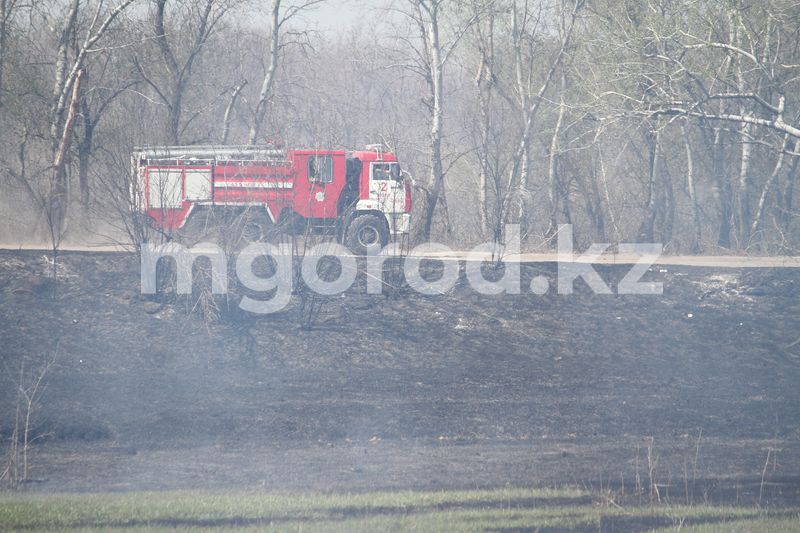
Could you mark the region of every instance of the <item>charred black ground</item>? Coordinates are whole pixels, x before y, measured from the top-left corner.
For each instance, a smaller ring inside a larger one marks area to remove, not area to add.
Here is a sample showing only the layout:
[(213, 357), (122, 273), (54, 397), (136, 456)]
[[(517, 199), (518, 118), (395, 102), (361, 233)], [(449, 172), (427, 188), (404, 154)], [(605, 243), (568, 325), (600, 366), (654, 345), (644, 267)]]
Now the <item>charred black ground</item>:
[[(555, 264), (524, 265), (521, 295), (482, 296), (462, 282), (447, 296), (427, 297), (407, 291), (392, 296), (364, 294), (363, 282), (344, 295), (326, 300), (311, 330), (300, 329), (298, 303), (268, 317), (226, 312), (210, 327), (181, 299), (161, 305), (139, 296), (139, 260), (127, 254), (64, 253), (60, 258), (59, 281), (55, 287), (45, 281), (48, 265), (41, 252), (0, 252), (0, 435), (7, 441), (14, 408), (13, 376), (23, 357), (34, 363), (57, 353), (35, 421), (36, 433), (48, 436), (36, 444), (30, 461), (36, 490), (107, 490), (221, 487), (332, 490), (572, 485), (622, 490), (629, 496), (655, 479), (662, 497), (731, 502), (765, 501), (795, 503), (800, 500), (800, 334), (800, 271), (793, 269), (719, 270), (683, 267), (654, 267), (647, 278), (664, 283), (663, 296), (595, 296), (579, 281), (575, 295), (533, 295), (528, 288), (532, 276), (557, 277)], [(596, 267), (612, 286), (630, 267)]]

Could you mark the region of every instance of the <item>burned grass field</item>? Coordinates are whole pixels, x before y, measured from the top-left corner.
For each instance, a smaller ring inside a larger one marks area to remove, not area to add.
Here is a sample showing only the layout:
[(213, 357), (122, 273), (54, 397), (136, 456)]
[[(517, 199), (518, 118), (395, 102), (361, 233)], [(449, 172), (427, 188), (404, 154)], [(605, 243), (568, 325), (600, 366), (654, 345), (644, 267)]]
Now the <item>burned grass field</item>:
[[(20, 363), (30, 369), (54, 356), (32, 415), (29, 481), (22, 486), (28, 491), (231, 490), (350, 491), (494, 489), (504, 487), (569, 487), (608, 495), (618, 504), (647, 502), (795, 505), (800, 501), (800, 303), (800, 272), (795, 269), (722, 269), (654, 266), (646, 278), (664, 283), (662, 296), (594, 295), (579, 281), (574, 295), (555, 295), (556, 264), (522, 265), (522, 294), (485, 296), (461, 282), (446, 296), (425, 296), (407, 290), (385, 295), (367, 295), (361, 282), (344, 294), (323, 300), (310, 328), (301, 328), (302, 309), (296, 300), (280, 313), (261, 316), (225, 311), (208, 322), (189, 298), (156, 303), (139, 295), (139, 259), (128, 254), (64, 252), (56, 286), (46, 281), (49, 265), (41, 252), (4, 251), (0, 253), (0, 432), (5, 446), (12, 434)], [(551, 290), (542, 297), (525, 290), (537, 275), (551, 279)], [(596, 268), (612, 287), (630, 267), (609, 266)]]

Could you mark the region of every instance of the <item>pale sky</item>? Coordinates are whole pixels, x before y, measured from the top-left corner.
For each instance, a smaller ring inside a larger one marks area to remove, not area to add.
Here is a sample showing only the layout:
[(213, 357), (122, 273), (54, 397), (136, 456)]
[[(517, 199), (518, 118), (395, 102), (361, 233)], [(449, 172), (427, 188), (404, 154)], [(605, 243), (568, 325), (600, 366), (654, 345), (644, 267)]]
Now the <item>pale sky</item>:
[[(326, 35), (331, 36), (337, 33), (347, 33), (353, 27), (360, 24), (365, 25), (373, 25), (383, 22), (391, 26), (387, 19), (390, 15), (380, 9), (397, 3), (397, 0), (326, 0), (310, 9), (304, 11), (292, 19), (291, 26), (320, 31)], [(270, 1), (262, 0), (256, 9), (252, 10), (250, 15), (252, 24), (259, 25), (268, 23)], [(281, 12), (285, 13), (287, 7), (304, 3), (308, 0), (285, 0), (281, 6)]]
[(329, 0), (323, 3), (307, 15), (310, 20), (319, 25), (319, 29), (325, 31), (352, 25), (362, 13), (364, 8), (358, 5), (362, 2), (358, 0)]
[(363, 19), (372, 20), (376, 15), (375, 8), (384, 7), (389, 4), (392, 0), (327, 0), (303, 15), (304, 20), (308, 22), (309, 26), (326, 33), (332, 33), (337, 31), (346, 30), (357, 24), (367, 22)]

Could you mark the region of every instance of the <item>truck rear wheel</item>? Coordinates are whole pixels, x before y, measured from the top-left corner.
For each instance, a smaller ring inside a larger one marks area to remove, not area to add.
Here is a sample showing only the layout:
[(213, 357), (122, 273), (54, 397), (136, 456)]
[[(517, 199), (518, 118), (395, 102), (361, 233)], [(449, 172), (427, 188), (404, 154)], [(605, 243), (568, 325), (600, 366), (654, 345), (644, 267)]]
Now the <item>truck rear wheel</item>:
[(355, 253), (361, 255), (366, 255), (369, 250), (375, 249), (380, 250), (388, 243), (388, 229), (385, 222), (375, 215), (366, 214), (357, 216), (352, 220), (347, 229), (345, 243), (348, 248)]

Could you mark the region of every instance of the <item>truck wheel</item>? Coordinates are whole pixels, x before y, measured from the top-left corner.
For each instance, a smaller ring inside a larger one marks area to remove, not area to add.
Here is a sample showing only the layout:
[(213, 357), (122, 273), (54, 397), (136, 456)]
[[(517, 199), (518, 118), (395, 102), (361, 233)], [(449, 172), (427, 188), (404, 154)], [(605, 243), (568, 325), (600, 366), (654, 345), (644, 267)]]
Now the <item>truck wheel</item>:
[(381, 249), (388, 243), (388, 231), (385, 222), (376, 216), (367, 214), (358, 216), (352, 220), (347, 229), (345, 243), (350, 250), (359, 255), (366, 255), (368, 251), (374, 248)]
[(229, 237), (234, 245), (242, 248), (250, 244), (262, 241), (270, 224), (269, 219), (264, 208), (255, 206), (246, 208), (242, 211), (237, 213), (232, 221), (226, 225), (225, 230), (229, 232)]
[(261, 241), (264, 236), (264, 229), (259, 221), (246, 221), (241, 229), (241, 236), (240, 241), (245, 244), (248, 244)]

